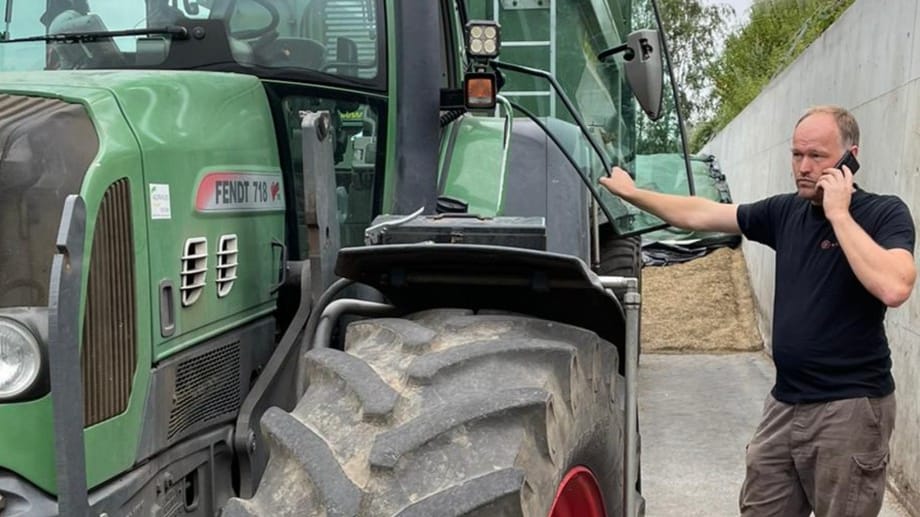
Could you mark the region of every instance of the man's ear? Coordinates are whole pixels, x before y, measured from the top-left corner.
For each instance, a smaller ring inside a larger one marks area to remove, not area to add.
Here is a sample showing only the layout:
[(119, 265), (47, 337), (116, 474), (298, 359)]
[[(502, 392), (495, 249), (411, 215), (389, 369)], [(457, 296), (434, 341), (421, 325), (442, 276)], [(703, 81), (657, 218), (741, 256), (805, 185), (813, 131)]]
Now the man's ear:
[(858, 145), (851, 145), (850, 148), (851, 153), (854, 157), (858, 157), (859, 147)]

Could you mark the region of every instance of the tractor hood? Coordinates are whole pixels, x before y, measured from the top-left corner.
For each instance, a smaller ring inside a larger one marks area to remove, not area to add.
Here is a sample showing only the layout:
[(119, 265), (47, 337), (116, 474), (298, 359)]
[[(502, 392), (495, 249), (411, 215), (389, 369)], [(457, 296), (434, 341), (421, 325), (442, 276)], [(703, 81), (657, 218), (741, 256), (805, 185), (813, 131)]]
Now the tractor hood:
[(46, 306), (49, 274), (56, 234), (65, 198), (71, 194), (89, 195), (94, 176), (111, 176), (102, 169), (118, 167), (129, 181), (139, 186), (152, 180), (142, 164), (157, 164), (177, 171), (175, 156), (197, 146), (201, 154), (232, 156), (259, 145), (247, 161), (267, 165), (278, 170), (273, 138), (241, 145), (225, 134), (248, 120), (264, 119), (268, 112), (260, 82), (252, 76), (208, 72), (136, 71), (5, 72), (0, 90), (0, 307)]
[[(215, 246), (225, 230), (219, 222), (246, 215), (247, 224), (233, 227), (241, 242), (254, 242), (257, 234), (283, 240), (283, 198), (280, 193), (261, 205), (213, 206), (215, 187), (209, 196), (196, 196), (223, 177), (280, 181), (281, 175), (274, 125), (265, 91), (257, 78), (248, 75), (208, 72), (136, 71), (3, 72), (0, 84), (0, 316), (15, 318), (29, 307), (47, 307), (51, 266), (65, 198), (79, 193), (87, 210), (79, 321), (104, 320), (105, 311), (87, 309), (96, 270), (104, 280), (116, 274), (118, 281), (105, 284), (136, 289), (135, 301), (137, 365), (149, 365), (153, 360), (195, 343), (194, 339), (226, 323), (216, 318), (217, 294), (182, 313), (179, 329), (173, 337), (164, 337), (157, 327), (159, 292), (156, 287), (165, 278), (180, 287), (184, 248), (189, 237), (205, 236)], [(0, 476), (9, 471), (51, 494), (56, 492), (51, 402), (48, 396), (30, 393), (27, 398), (0, 402)], [(128, 399), (85, 396), (84, 400), (119, 400), (118, 404), (85, 411), (85, 422), (99, 421), (85, 429), (86, 451), (107, 451), (88, 457), (87, 482), (91, 488), (131, 468), (137, 460), (148, 368), (137, 369), (136, 384)], [(221, 314), (238, 314), (273, 308), (269, 286), (276, 281), (277, 259), (272, 260), (274, 248), (266, 246), (240, 248), (238, 261), (262, 272), (251, 284), (242, 279), (234, 293), (219, 300)], [(87, 381), (86, 392), (101, 393), (130, 385), (132, 369), (125, 368), (126, 382)], [(93, 259), (116, 254), (121, 261), (124, 252), (135, 267), (110, 267)], [(110, 357), (100, 348), (93, 355), (83, 352), (87, 364), (107, 366)], [(112, 230), (106, 214), (116, 214), (121, 225)], [(98, 238), (105, 253), (92, 253)]]

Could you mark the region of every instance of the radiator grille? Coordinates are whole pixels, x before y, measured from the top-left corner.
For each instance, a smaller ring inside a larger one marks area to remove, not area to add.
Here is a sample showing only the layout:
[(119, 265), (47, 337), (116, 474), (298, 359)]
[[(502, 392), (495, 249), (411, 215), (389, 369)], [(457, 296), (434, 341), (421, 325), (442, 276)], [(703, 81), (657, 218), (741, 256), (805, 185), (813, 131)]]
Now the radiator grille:
[(83, 349), (81, 364), (83, 378), (84, 422), (87, 427), (116, 416), (126, 410), (136, 366), (137, 356), (135, 294), (135, 273), (129, 185), (126, 178), (111, 185), (104, 195), (96, 220), (89, 273), (83, 333)]
[(171, 440), (196, 424), (207, 422), (225, 415), (235, 413), (241, 403), (242, 396), (240, 382), (240, 347), (237, 341), (184, 361), (177, 366), (175, 390), (172, 408), (170, 412), (167, 439)]

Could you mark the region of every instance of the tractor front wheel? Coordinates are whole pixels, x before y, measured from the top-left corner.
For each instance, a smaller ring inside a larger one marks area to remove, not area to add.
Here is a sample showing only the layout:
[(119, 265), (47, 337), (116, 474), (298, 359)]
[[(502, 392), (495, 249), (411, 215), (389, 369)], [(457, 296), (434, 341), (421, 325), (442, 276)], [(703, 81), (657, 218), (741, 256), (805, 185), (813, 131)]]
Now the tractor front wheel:
[(272, 407), (261, 422), (271, 448), (268, 466), (253, 500), (231, 500), (222, 515), (381, 516), (509, 516), (556, 517), (621, 515), (623, 486), (623, 380), (617, 373), (617, 349), (590, 331), (550, 321), (501, 314), (475, 315), (468, 311), (444, 309), (421, 312), (404, 319), (372, 319), (350, 323), (345, 338), (345, 350), (319, 349), (307, 352), (309, 388), (291, 414)]

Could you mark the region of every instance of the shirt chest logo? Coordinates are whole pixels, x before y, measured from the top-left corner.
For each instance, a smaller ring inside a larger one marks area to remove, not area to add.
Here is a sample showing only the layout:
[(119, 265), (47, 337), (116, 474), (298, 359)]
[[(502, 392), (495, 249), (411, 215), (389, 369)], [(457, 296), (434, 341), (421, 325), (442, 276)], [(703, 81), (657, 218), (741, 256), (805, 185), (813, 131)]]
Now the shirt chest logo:
[(820, 248), (823, 250), (827, 250), (839, 247), (839, 245), (837, 242), (829, 240), (830, 239), (823, 239), (820, 244)]

